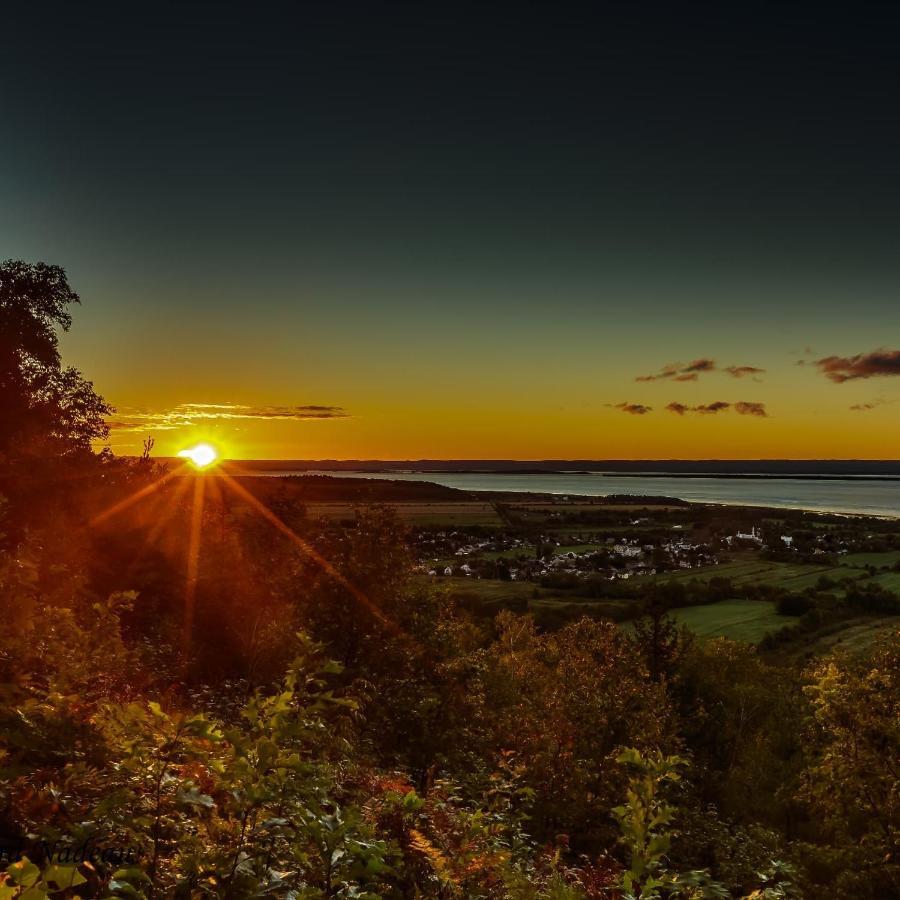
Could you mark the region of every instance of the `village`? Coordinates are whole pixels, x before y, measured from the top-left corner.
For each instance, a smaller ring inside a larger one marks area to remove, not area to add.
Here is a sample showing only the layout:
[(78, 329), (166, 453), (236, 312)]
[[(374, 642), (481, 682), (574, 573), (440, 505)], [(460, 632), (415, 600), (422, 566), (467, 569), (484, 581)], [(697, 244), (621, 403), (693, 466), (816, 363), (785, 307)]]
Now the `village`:
[[(460, 578), (539, 582), (559, 576), (578, 579), (606, 578), (610, 581), (623, 581), (641, 576), (656, 576), (719, 565), (732, 551), (755, 550), (774, 557), (795, 558), (841, 556), (875, 539), (875, 535), (838, 536), (826, 529), (817, 534), (781, 532), (760, 522), (720, 531), (696, 528), (693, 522), (662, 523), (647, 517), (627, 519), (619, 535), (599, 534), (593, 530), (529, 530), (501, 528), (491, 533), (482, 528), (417, 528), (413, 533), (413, 546), (417, 561), (417, 571), (431, 578)], [(560, 519), (560, 512), (550, 512), (546, 520), (549, 525)]]

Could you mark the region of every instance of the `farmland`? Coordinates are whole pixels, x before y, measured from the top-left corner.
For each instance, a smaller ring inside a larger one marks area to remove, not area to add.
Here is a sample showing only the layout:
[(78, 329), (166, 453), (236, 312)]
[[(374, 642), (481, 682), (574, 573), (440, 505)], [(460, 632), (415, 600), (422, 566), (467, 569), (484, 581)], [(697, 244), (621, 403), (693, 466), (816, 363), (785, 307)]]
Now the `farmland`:
[[(483, 621), (506, 609), (533, 615), (539, 628), (554, 629), (582, 616), (611, 619), (626, 628), (640, 614), (648, 598), (662, 592), (670, 599), (672, 616), (700, 639), (723, 637), (763, 645), (765, 652), (785, 660), (838, 647), (860, 650), (894, 626), (891, 603), (900, 595), (900, 527), (866, 521), (863, 528), (853, 520), (806, 513), (690, 505), (650, 497), (646, 500), (526, 497), (461, 491), (421, 482), (367, 481), (360, 497), (358, 480), (323, 477), (312, 479), (244, 479), (260, 495), (286, 493), (303, 503), (308, 520), (323, 520), (336, 528), (352, 525), (362, 504), (375, 503), (392, 511), (409, 530), (418, 566), (417, 578), (453, 598)], [(795, 534), (801, 549), (782, 543), (783, 534)], [(815, 607), (816, 618), (803, 615)], [(770, 546), (763, 547), (763, 529)]]
[(867, 577), (865, 573), (841, 566), (794, 564), (763, 560), (757, 554), (741, 556), (718, 565), (643, 577), (640, 581), (673, 581), (685, 583), (693, 580), (707, 582), (714, 578), (727, 578), (735, 585), (763, 585), (790, 590), (800, 590), (815, 586), (822, 576), (837, 581), (855, 580)]
[[(444, 535), (429, 542), (423, 572), (430, 569), (433, 583), (485, 619), (505, 608), (532, 614), (540, 628), (555, 628), (582, 615), (613, 620), (628, 628), (655, 590), (676, 598), (671, 615), (703, 640), (720, 636), (756, 644), (766, 638), (766, 652), (784, 660), (837, 647), (860, 650), (893, 627), (894, 617), (876, 614), (884, 608), (884, 596), (900, 596), (900, 549), (867, 550), (854, 520), (738, 508), (715, 508), (656, 502), (605, 502), (600, 499), (491, 498), (483, 494), (455, 503), (432, 500), (391, 504), (403, 521), (423, 534)], [(765, 552), (761, 542), (723, 540), (730, 533), (748, 531), (765, 527), (778, 553)], [(353, 514), (349, 506), (313, 504), (308, 512), (338, 518)], [(803, 552), (783, 546), (779, 535), (795, 532), (800, 522)], [(857, 605), (867, 596), (874, 597), (870, 612), (861, 615)], [(804, 617), (802, 612), (822, 603), (819, 619)], [(795, 598), (779, 612), (779, 599)], [(900, 527), (896, 536), (879, 542), (900, 541)]]
[[(503, 524), (493, 505), (486, 502), (463, 501), (459, 502), (396, 502), (387, 504), (405, 524), (440, 527), (495, 526)], [(310, 503), (307, 507), (307, 515), (334, 520), (345, 520), (354, 518), (357, 505), (346, 502), (329, 502), (327, 503)]]
[(776, 612), (774, 603), (763, 601), (754, 601), (733, 599), (707, 605), (683, 608), (675, 611), (673, 615), (678, 623), (686, 626), (700, 638), (725, 637), (757, 644), (767, 633), (797, 621), (795, 617), (781, 616)]

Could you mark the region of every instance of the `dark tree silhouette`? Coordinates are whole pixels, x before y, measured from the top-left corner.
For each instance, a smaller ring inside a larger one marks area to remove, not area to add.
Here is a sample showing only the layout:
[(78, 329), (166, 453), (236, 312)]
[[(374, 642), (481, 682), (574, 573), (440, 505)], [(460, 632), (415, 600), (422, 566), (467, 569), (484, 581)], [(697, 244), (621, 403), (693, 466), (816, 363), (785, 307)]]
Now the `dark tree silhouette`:
[(76, 368), (61, 366), (56, 329), (68, 330), (72, 322), (68, 306), (81, 302), (70, 286), (62, 267), (10, 260), (0, 265), (0, 453), (6, 457), (67, 455), (90, 451), (91, 442), (109, 434), (104, 419), (112, 410)]

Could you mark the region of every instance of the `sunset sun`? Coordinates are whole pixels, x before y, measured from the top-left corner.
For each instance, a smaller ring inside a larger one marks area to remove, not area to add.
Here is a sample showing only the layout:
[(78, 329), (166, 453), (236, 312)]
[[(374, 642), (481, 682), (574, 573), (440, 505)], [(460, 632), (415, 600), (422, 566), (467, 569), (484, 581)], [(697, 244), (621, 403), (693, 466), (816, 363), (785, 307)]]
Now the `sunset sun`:
[(206, 469), (218, 460), (218, 452), (210, 445), (205, 443), (201, 443), (196, 445), (182, 450), (178, 452), (177, 456), (188, 460), (196, 469)]

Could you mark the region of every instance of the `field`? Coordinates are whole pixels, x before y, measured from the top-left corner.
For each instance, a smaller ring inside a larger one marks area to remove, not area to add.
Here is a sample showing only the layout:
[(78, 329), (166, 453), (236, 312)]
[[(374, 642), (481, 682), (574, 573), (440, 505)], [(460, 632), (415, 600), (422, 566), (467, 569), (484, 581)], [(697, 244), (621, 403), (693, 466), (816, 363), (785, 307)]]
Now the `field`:
[(841, 565), (851, 567), (861, 567), (872, 566), (876, 568), (890, 568), (899, 563), (900, 563), (900, 550), (896, 551), (848, 554), (842, 558)]
[[(485, 526), (498, 527), (503, 524), (492, 503), (478, 501), (448, 502), (414, 502), (391, 502), (383, 504), (394, 510), (403, 522), (409, 525), (416, 525), (442, 527)], [(309, 516), (341, 520), (355, 518), (355, 505), (347, 502), (308, 503), (307, 509)]]
[(886, 572), (871, 577), (867, 580), (866, 584), (876, 584), (885, 589), (895, 593), (900, 594), (900, 572)]
[(714, 604), (684, 608), (674, 611), (674, 616), (678, 622), (690, 628), (698, 637), (705, 638), (722, 637), (754, 643), (759, 642), (767, 632), (775, 631), (796, 621), (795, 617), (781, 616), (776, 613), (774, 603), (763, 601), (735, 600), (722, 601)]
[[(553, 629), (584, 615), (610, 618), (627, 630), (644, 593), (640, 587), (671, 581), (686, 584), (727, 578), (734, 588), (730, 599), (712, 604), (685, 607), (672, 611), (676, 619), (703, 640), (720, 636), (757, 644), (767, 635), (798, 622), (798, 617), (778, 615), (774, 602), (742, 598), (751, 587), (764, 587), (798, 593), (820, 587), (840, 599), (852, 584), (877, 585), (900, 595), (900, 571), (893, 570), (900, 560), (900, 551), (847, 554), (839, 564), (785, 561), (765, 559), (756, 549), (737, 549), (724, 553), (721, 564), (632, 577), (617, 595), (594, 599), (564, 582), (551, 588), (532, 581), (503, 581), (490, 578), (430, 577), (429, 582), (449, 591), (465, 606), (489, 618), (504, 608), (533, 614), (539, 627)], [(500, 501), (495, 508), (483, 495), (466, 502), (446, 502), (443, 498), (389, 502), (406, 523), (448, 530), (469, 525), (500, 526), (525, 536), (539, 526), (542, 534), (561, 542), (553, 551), (558, 556), (573, 552), (578, 555), (609, 549), (607, 538), (636, 537), (645, 529), (672, 536), (703, 534), (695, 521), (683, 530), (681, 522), (673, 526), (673, 513), (685, 511), (681, 507), (615, 507), (574, 498), (570, 501)], [(853, 614), (770, 650), (773, 657), (788, 661), (823, 654), (836, 647), (859, 652), (898, 625), (897, 617)], [(477, 552), (471, 558), (484, 560), (533, 558), (534, 548), (530, 543), (514, 549)], [(337, 518), (352, 518), (353, 508), (348, 503), (310, 504), (310, 514)], [(618, 520), (604, 521), (584, 515), (584, 521), (566, 521), (566, 514), (608, 513), (618, 511)], [(434, 565), (438, 569), (461, 562), (456, 556)]]
[(814, 655), (820, 655), (838, 647), (852, 653), (865, 651), (877, 640), (891, 633), (896, 633), (900, 627), (900, 621), (895, 615), (881, 618), (863, 618), (840, 623), (840, 627), (831, 632), (826, 632), (816, 636), (811, 642), (804, 647), (804, 652)]
[(851, 580), (866, 577), (863, 573), (848, 567), (821, 566), (785, 563), (763, 560), (756, 557), (745, 556), (716, 566), (701, 567), (639, 578), (636, 582), (649, 581), (673, 581), (687, 582), (694, 580), (705, 582), (717, 577), (730, 579), (735, 585), (765, 585), (792, 590), (800, 590), (815, 586), (819, 579), (824, 576), (835, 581)]

